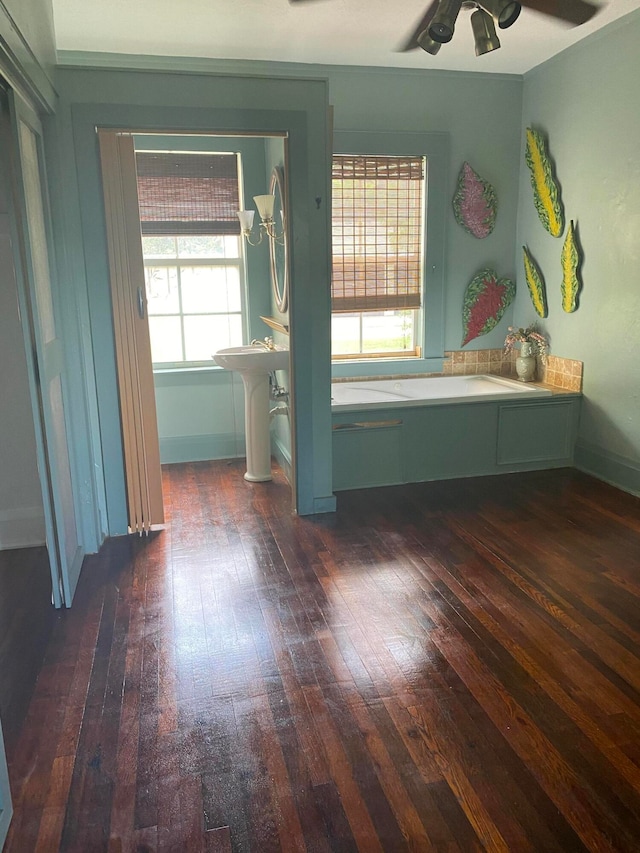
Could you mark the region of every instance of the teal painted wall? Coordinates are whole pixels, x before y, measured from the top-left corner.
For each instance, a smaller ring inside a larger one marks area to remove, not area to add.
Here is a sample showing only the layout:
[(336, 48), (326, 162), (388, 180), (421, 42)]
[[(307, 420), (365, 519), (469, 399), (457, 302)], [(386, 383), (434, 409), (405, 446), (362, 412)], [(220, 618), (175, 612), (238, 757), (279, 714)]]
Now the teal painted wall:
[[(637, 84), (638, 68), (637, 47), (640, 37), (640, 14), (633, 13), (527, 75), (524, 84), (523, 130), (530, 125), (548, 134), (550, 152), (561, 187), (566, 219), (575, 221), (584, 255), (582, 270), (583, 286), (578, 310), (570, 315), (562, 311), (560, 293), (560, 254), (563, 240), (550, 237), (540, 224), (534, 207), (522, 141), (518, 245), (528, 245), (546, 278), (549, 315), (541, 324), (550, 336), (552, 353), (584, 362), (584, 398), (576, 458), (578, 466), (626, 488), (640, 493), (640, 362), (637, 357), (640, 340), (640, 288), (637, 283), (640, 260), (640, 95)], [(519, 325), (535, 319), (519, 264), (515, 317)]]
[(56, 55), (52, 0), (0, 0), (0, 73), (9, 82), (11, 86), (48, 112), (55, 108), (56, 95), (53, 83), (56, 60)]
[(56, 52), (54, 30), (54, 21), (52, 0), (1, 0), (25, 39), (38, 62), (51, 76), (56, 62)]
[(28, 372), (22, 328), (19, 314), (17, 285), (13, 260), (8, 209), (2, 174), (0, 177), (0, 361), (2, 368), (0, 375), (0, 398), (3, 402), (0, 420), (0, 525), (0, 550), (45, 544), (44, 514), (41, 489), (36, 460), (36, 443), (28, 382)]
[(219, 74), (166, 74), (60, 69), (59, 74), (60, 102), (51, 126), (51, 156), (55, 163), (52, 194), (60, 242), (65, 248), (65, 276), (78, 301), (77, 319), (85, 332), (85, 358), (94, 368), (85, 378), (88, 401), (95, 395), (97, 419), (90, 421), (95, 478), (104, 487), (108, 533), (115, 534), (126, 532), (126, 507), (101, 186), (95, 126), (144, 130), (238, 132), (287, 132), (291, 189), (291, 266), (294, 285), (291, 302), (291, 344), (300, 390), (295, 400), (298, 510), (303, 514), (332, 508), (330, 411), (328, 406), (330, 378), (328, 322), (328, 242), (325, 218), (317, 212), (314, 198), (327, 195), (327, 109), (326, 84), (322, 81), (244, 77)]
[[(330, 101), (334, 108), (334, 127), (336, 131), (378, 131), (396, 133), (443, 133), (449, 136), (449, 173), (446, 178), (445, 198), (433, 200), (442, 203), (445, 219), (444, 287), (444, 349), (459, 349), (462, 338), (462, 301), (465, 288), (476, 272), (486, 266), (495, 268), (500, 276), (515, 276), (515, 246), (518, 187), (514, 178), (519, 169), (522, 82), (520, 77), (374, 68), (326, 68), (322, 70), (328, 76)], [(465, 159), (484, 178), (494, 186), (498, 199), (498, 215), (494, 232), (483, 240), (476, 239), (456, 224), (450, 203), (455, 191), (459, 171)], [(498, 347), (502, 344), (510, 318), (509, 311), (496, 329), (468, 344), (467, 349)]]
[(163, 463), (229, 458), (245, 455), (244, 398), (242, 383), (238, 375), (218, 367), (182, 371), (155, 371), (154, 378), (161, 460)]

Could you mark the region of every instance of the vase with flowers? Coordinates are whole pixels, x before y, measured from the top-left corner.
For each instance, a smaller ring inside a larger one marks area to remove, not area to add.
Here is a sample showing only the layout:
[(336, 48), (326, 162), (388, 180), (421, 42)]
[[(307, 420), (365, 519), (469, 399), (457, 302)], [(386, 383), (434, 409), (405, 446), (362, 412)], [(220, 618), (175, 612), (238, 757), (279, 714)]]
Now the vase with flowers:
[(542, 364), (546, 364), (546, 358), (548, 343), (544, 335), (538, 331), (536, 324), (532, 324), (525, 328), (508, 327), (508, 332), (505, 338), (504, 349), (505, 356), (510, 354), (516, 345), (520, 344), (520, 351), (516, 361), (516, 372), (519, 380), (526, 382), (533, 381), (536, 374), (536, 357), (539, 357)]

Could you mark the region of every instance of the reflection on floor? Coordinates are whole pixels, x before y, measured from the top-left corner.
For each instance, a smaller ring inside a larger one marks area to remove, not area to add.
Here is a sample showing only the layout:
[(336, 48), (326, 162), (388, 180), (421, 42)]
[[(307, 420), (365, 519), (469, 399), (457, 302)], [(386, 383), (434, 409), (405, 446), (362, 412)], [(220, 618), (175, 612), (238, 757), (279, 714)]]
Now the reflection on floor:
[(148, 539), (130, 537), (111, 542), (85, 565), (74, 606), (56, 625), (11, 769), (16, 812), (5, 851), (257, 851), (563, 851), (640, 850), (640, 501), (570, 470), (342, 493), (337, 513), (313, 518), (292, 518), (284, 477), (262, 485), (245, 482), (242, 461), (172, 465), (164, 473), (168, 526)]

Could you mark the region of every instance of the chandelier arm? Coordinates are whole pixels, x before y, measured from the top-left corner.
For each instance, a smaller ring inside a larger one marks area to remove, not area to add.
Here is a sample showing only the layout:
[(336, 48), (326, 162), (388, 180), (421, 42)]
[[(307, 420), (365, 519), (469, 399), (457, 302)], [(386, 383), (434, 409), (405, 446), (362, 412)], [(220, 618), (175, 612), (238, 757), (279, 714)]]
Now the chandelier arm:
[(277, 234), (274, 220), (267, 220), (259, 224), (269, 238), (281, 245), (285, 244), (284, 243), (284, 239), (285, 233), (284, 229), (280, 234)]
[(263, 240), (263, 232), (261, 228), (258, 232), (258, 239), (254, 241), (251, 238), (251, 231), (244, 231), (243, 235), (247, 242), (252, 246), (257, 246), (261, 244)]

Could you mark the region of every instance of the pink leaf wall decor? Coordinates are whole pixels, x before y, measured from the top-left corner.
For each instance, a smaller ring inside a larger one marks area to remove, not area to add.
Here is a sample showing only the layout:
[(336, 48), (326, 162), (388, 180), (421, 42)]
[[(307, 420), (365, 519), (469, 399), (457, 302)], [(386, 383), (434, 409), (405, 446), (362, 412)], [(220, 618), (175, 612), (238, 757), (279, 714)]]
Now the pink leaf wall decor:
[(486, 238), (493, 230), (497, 213), (497, 200), (493, 187), (479, 176), (468, 163), (464, 162), (459, 174), (457, 189), (453, 199), (453, 208), (455, 217), (458, 224), (478, 239)]

